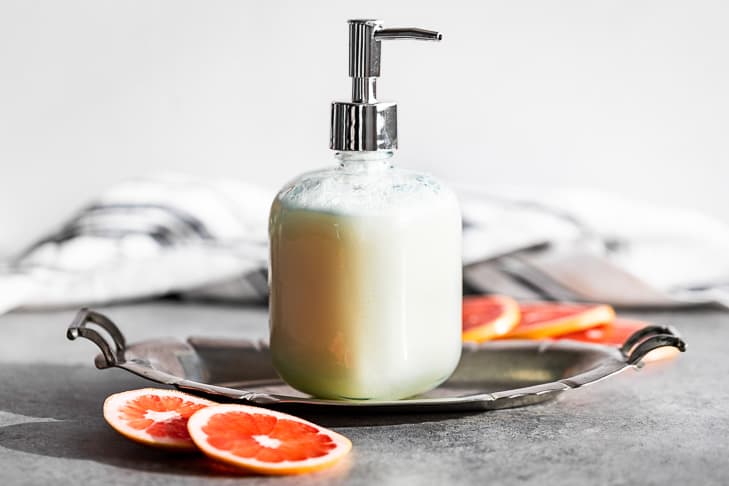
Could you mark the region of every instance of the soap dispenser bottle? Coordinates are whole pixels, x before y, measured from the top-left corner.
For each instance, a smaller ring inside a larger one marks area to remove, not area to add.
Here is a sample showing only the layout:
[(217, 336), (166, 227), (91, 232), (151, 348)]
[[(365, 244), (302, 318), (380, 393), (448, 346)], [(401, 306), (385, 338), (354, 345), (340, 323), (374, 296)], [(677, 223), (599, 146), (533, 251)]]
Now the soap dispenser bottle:
[(461, 218), (456, 196), (432, 176), (394, 167), (392, 157), (398, 146), (396, 103), (377, 101), (376, 83), (380, 73), (381, 41), (393, 39), (441, 40), (441, 34), (418, 28), (384, 28), (380, 20), (349, 20), (349, 74), (352, 79), (352, 101), (332, 103), (330, 148), (336, 152), (339, 166), (307, 173), (287, 184), (274, 199), (270, 214), (270, 344), (274, 367), (286, 382), (302, 392), (321, 398), (355, 400), (390, 400), (413, 396), (434, 388), (450, 376), (459, 361), (461, 349)]

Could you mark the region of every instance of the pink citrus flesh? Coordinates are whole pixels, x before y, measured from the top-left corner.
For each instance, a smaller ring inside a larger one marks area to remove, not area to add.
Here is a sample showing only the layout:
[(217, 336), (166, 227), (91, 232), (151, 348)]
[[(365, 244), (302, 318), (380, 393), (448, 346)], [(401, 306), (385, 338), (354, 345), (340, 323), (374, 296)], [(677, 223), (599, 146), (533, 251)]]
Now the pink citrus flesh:
[(330, 467), (340, 461), (351, 449), (351, 442), (340, 434), (294, 416), (263, 408), (233, 404), (226, 404), (203, 408), (192, 415), (187, 424), (189, 433), (196, 446), (209, 457), (247, 471), (270, 475), (298, 474), (316, 471)]
[(105, 400), (103, 410), (104, 418), (111, 427), (124, 436), (139, 443), (162, 448), (184, 450), (195, 450), (195, 446), (187, 430), (187, 420), (197, 411), (215, 404), (215, 402), (174, 390), (146, 388), (118, 393), (110, 396)]

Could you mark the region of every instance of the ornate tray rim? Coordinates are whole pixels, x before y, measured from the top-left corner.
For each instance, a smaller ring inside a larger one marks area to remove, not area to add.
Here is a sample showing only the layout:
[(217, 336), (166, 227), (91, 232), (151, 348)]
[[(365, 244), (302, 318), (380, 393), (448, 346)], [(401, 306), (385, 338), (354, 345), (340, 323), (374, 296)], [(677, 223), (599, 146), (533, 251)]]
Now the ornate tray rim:
[[(478, 393), (459, 397), (421, 398), (387, 401), (343, 401), (253, 392), (193, 381), (166, 373), (138, 360), (127, 360), (124, 355), (128, 348), (126, 339), (114, 322), (104, 315), (87, 308), (82, 308), (68, 327), (67, 338), (73, 340), (82, 337), (95, 343), (102, 352), (94, 358), (96, 367), (102, 369), (117, 367), (155, 382), (172, 386), (188, 392), (213, 396), (254, 405), (273, 408), (307, 407), (365, 411), (428, 412), (482, 410), (517, 407), (546, 401), (565, 391), (595, 383), (630, 368), (642, 367), (642, 359), (653, 349), (669, 346), (685, 352), (686, 343), (672, 326), (649, 326), (634, 333), (619, 348), (572, 341), (497, 341), (478, 344), (464, 342), (464, 353), (513, 348), (525, 348), (546, 352), (554, 348), (563, 350), (570, 349), (598, 352), (604, 355), (604, 359), (596, 367), (562, 379), (526, 387), (487, 393)], [(94, 324), (106, 332), (110, 338), (111, 343), (95, 329), (89, 328), (87, 324)], [(261, 347), (266, 344), (252, 344)]]

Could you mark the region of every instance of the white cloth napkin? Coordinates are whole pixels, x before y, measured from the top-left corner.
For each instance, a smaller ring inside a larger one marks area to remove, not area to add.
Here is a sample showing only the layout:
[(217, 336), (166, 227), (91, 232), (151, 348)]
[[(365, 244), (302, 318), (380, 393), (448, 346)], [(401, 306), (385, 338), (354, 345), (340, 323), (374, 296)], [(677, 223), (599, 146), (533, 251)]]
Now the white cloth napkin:
[[(262, 302), (266, 298), (267, 238), (267, 217), (274, 192), (234, 180), (204, 180), (177, 174), (133, 179), (116, 185), (49, 236), (0, 266), (0, 313), (19, 308), (72, 307), (158, 297), (175, 293), (190, 298)], [(554, 190), (546, 192), (528, 188), (463, 188), (459, 188), (464, 222), (464, 265), (478, 262), (539, 245), (577, 244), (586, 251), (602, 251), (606, 243), (620, 249), (609, 254), (612, 262), (644, 282), (664, 292), (697, 285), (709, 287), (729, 281), (729, 226), (694, 211), (658, 207), (614, 195), (583, 190)]]
[(648, 284), (662, 290), (719, 285), (729, 282), (729, 225), (694, 210), (659, 206), (620, 195), (593, 190), (560, 188), (547, 190), (533, 187), (500, 187), (487, 190), (460, 187), (463, 218), (474, 227), (464, 238), (464, 262), (468, 263), (545, 241), (553, 245), (580, 242), (588, 250), (602, 252), (604, 245), (616, 248), (606, 256), (611, 262)]
[(240, 300), (266, 298), (265, 277), (260, 274), (267, 266), (267, 215), (273, 192), (236, 181), (222, 180), (208, 181), (177, 174), (132, 179), (114, 186), (60, 228), (11, 261), (6, 262), (0, 273), (0, 313), (15, 308), (71, 307), (157, 297), (174, 293), (192, 292), (203, 296), (210, 292), (222, 299), (233, 293)]

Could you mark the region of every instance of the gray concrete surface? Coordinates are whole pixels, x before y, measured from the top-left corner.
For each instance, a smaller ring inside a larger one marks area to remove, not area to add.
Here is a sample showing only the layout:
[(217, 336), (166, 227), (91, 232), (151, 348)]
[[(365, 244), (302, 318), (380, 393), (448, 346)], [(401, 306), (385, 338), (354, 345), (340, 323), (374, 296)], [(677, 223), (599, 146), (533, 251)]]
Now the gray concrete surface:
[[(651, 364), (639, 372), (630, 371), (586, 388), (567, 392), (556, 401), (534, 407), (461, 415), (338, 416), (318, 417), (318, 421), (350, 437), (355, 447), (347, 462), (325, 472), (289, 478), (240, 477), (212, 467), (203, 457), (171, 455), (135, 444), (114, 433), (103, 421), (101, 409), (104, 398), (113, 392), (147, 386), (148, 382), (119, 370), (97, 370), (91, 366), (96, 350), (90, 342), (68, 342), (63, 334), (74, 312), (63, 311), (46, 313), (17, 313), (0, 317), (0, 485), (77, 485), (114, 484), (127, 485), (262, 484), (303, 485), (326, 484), (391, 484), (416, 485), (439, 484), (729, 484), (729, 314), (718, 311), (664, 312), (638, 315), (678, 327), (688, 342), (688, 351), (672, 362)], [(163, 336), (210, 335), (260, 337), (267, 335), (264, 308), (221, 307), (171, 302), (156, 302), (104, 309), (122, 327), (130, 341)]]

